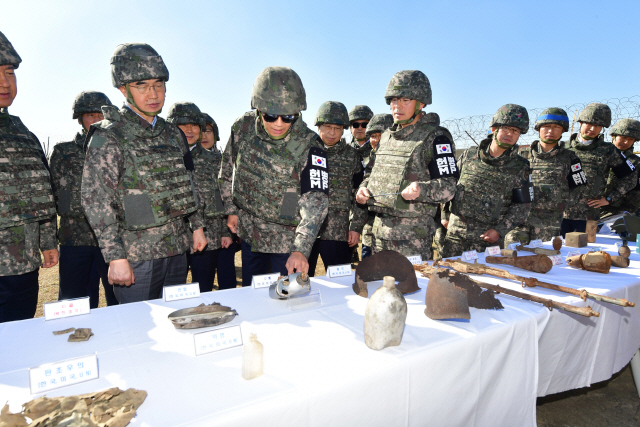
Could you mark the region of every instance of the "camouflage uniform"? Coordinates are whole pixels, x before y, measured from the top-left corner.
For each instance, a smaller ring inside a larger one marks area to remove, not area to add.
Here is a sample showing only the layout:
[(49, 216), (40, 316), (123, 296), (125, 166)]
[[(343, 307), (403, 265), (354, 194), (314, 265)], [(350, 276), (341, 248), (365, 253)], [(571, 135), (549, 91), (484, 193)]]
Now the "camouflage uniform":
[[(508, 233), (505, 239), (505, 245), (516, 243), (528, 244), (532, 240), (549, 241), (560, 234), (560, 227), (564, 210), (576, 203), (586, 182), (586, 178), (579, 159), (574, 152), (566, 149), (563, 142), (557, 141), (550, 151), (544, 152), (539, 141), (534, 141), (530, 146), (520, 152), (523, 157), (529, 160), (532, 171), (532, 177), (534, 189), (534, 196), (528, 220)], [(569, 118), (564, 110), (557, 108), (544, 110), (536, 122), (535, 128), (538, 132), (541, 127), (547, 124), (554, 124), (561, 125), (564, 131), (568, 130)]]
[[(202, 113), (205, 122), (205, 126), (208, 125), (212, 126), (214, 134), (214, 141), (216, 142), (210, 150), (218, 160), (218, 166), (220, 166), (220, 162), (222, 157), (222, 153), (220, 151), (217, 146), (217, 141), (220, 141), (219, 130), (217, 124), (213, 118), (207, 113)], [(217, 177), (217, 172), (216, 175)]]
[[(374, 115), (372, 111), (368, 106), (364, 105), (355, 105), (349, 113), (349, 121), (350, 123), (357, 120), (371, 120)], [(349, 144), (350, 145), (357, 150), (358, 153), (361, 157), (366, 165), (368, 161), (372, 148), (372, 147), (367, 138), (361, 146), (353, 137)]]
[(392, 98), (404, 97), (417, 100), (415, 116), (420, 116), (415, 124), (402, 127), (395, 125), (383, 133), (374, 157), (370, 162), (371, 173), (366, 176), (361, 186), (366, 188), (373, 195), (399, 192), (412, 182), (417, 182), (421, 192), (417, 199), (410, 201), (405, 200), (400, 194), (392, 196), (381, 196), (368, 199), (369, 210), (376, 212), (373, 228), (374, 242), (374, 253), (384, 250), (395, 250), (406, 256), (420, 254), (423, 260), (431, 259), (431, 243), (435, 230), (434, 217), (439, 203), (451, 200), (455, 193), (455, 177), (457, 173), (454, 156), (455, 148), (451, 135), (447, 129), (433, 126), (419, 110), (419, 103), (431, 104), (431, 88), (427, 78), (421, 71), (400, 71), (392, 78), (385, 94), (386, 101), (390, 104)]
[[(617, 201), (602, 207), (601, 210), (602, 217), (618, 214), (624, 212), (628, 212), (632, 214), (636, 214), (640, 208), (640, 180), (638, 180), (635, 187), (627, 192), (624, 196)], [(612, 138), (618, 135), (634, 138), (636, 141), (640, 140), (640, 121), (632, 119), (622, 119), (613, 126), (610, 132)], [(622, 153), (635, 167), (637, 171), (640, 166), (640, 156), (633, 154), (633, 145)], [(605, 194), (610, 194), (614, 189), (619, 187), (618, 179), (614, 173), (610, 171), (605, 192)]]
[[(488, 153), (495, 135), (491, 134), (476, 147), (469, 148), (458, 160), (458, 167), (460, 174), (455, 197), (451, 204), (451, 212), (449, 216), (449, 223), (443, 249), (443, 257), (457, 256), (468, 250), (484, 251), (488, 246), (498, 245), (502, 246), (504, 238), (510, 230), (525, 222), (530, 212), (533, 189), (530, 184), (531, 172), (529, 162), (518, 154), (518, 145), (514, 144), (498, 157), (493, 157)], [(508, 126), (517, 127), (525, 134), (528, 129), (528, 115), (525, 108), (510, 103), (499, 109), (492, 119), (491, 127)], [(501, 236), (497, 242), (491, 244), (479, 237), (489, 229), (493, 229)]]
[[(220, 174), (220, 187), (227, 215), (238, 215), (238, 236), (242, 239), (243, 263), (243, 285), (249, 285), (253, 274), (271, 273), (249, 259), (254, 253), (270, 254), (271, 261), (282, 265), (272, 270), (283, 272), (285, 256), (296, 251), (308, 257), (328, 208), (328, 180), (326, 154), (318, 135), (307, 127), (301, 117), (297, 118), (286, 135), (280, 139), (271, 138), (262, 124), (262, 118), (257, 111), (249, 111), (235, 121), (224, 152)], [(292, 115), (306, 109), (306, 96), (299, 77), (293, 70), (282, 67), (267, 67), (256, 79), (252, 96), (252, 107), (265, 114)], [(273, 92), (273, 87), (282, 87), (288, 90)], [(275, 260), (274, 254), (285, 255)], [(315, 165), (312, 161), (319, 161), (320, 166)]]
[[(24, 125), (19, 118), (8, 114), (7, 109), (0, 112), (0, 170), (3, 181), (0, 196), (0, 322), (19, 320), (33, 317), (36, 311), (38, 294), (38, 270), (41, 265), (40, 251), (57, 249), (55, 208), (47, 162), (38, 140)], [(14, 69), (18, 68), (21, 59), (7, 38), (0, 31), (0, 65), (13, 65)]]

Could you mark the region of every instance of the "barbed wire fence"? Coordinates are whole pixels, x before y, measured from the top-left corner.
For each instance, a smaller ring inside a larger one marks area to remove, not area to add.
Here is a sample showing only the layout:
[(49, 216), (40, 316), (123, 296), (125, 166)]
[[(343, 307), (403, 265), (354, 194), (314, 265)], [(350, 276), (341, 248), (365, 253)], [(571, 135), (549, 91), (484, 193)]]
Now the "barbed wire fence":
[[(486, 137), (489, 130), (489, 125), (493, 114), (489, 114), (447, 119), (442, 122), (441, 126), (446, 127), (452, 134), (457, 149), (468, 148), (475, 145), (472, 139), (468, 136), (466, 132), (478, 143)], [(562, 107), (567, 113), (571, 123), (573, 119), (575, 111), (579, 112), (588, 104), (592, 102), (600, 102), (608, 105), (612, 111), (612, 125), (622, 118), (631, 118), (640, 120), (640, 95), (635, 96), (592, 101), (581, 103), (576, 103)], [(530, 121), (530, 129), (528, 133), (520, 136), (518, 143), (520, 145), (528, 145), (539, 138), (538, 133), (534, 128), (536, 119), (544, 109), (552, 107), (548, 107), (528, 109)], [(634, 151), (640, 150), (640, 141), (634, 147)], [(577, 121), (574, 126), (574, 134), (579, 129)], [(563, 140), (569, 140), (568, 132), (563, 135)], [(607, 140), (611, 139), (608, 135), (608, 128), (607, 131)]]

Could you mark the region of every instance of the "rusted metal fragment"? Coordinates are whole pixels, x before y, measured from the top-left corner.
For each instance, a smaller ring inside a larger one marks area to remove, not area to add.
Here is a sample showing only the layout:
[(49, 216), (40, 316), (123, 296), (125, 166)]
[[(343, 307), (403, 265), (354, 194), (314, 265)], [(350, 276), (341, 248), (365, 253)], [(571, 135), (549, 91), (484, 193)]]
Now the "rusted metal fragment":
[(176, 329), (191, 329), (215, 326), (229, 322), (234, 319), (237, 314), (236, 310), (226, 306), (223, 306), (219, 303), (215, 302), (210, 305), (202, 304), (196, 307), (182, 309), (172, 312), (168, 317)]
[(506, 257), (517, 257), (518, 255), (516, 250), (504, 249), (503, 248), (500, 252), (501, 256)]
[(382, 251), (374, 255), (365, 259), (358, 264), (355, 276), (356, 280), (352, 287), (356, 294), (363, 297), (368, 297), (367, 282), (381, 280), (386, 276), (392, 276), (399, 282), (395, 287), (403, 294), (409, 294), (420, 290), (417, 283), (417, 278), (412, 264), (406, 257), (395, 251)]
[(92, 333), (90, 328), (77, 328), (73, 334), (69, 335), (68, 340), (68, 342), (75, 342), (88, 341), (94, 334)]
[(545, 255), (531, 255), (533, 256), (515, 257), (499, 257), (487, 256), (485, 261), (490, 264), (504, 264), (509, 265), (530, 271), (544, 274), (551, 270), (553, 266), (553, 263), (549, 257)]
[(597, 229), (597, 221), (595, 220), (587, 220), (586, 223), (586, 231), (588, 243), (595, 243), (596, 239)]
[(53, 330), (53, 334), (56, 335), (61, 335), (73, 332), (77, 329), (73, 327), (70, 328), (64, 330), (54, 331)]
[(586, 254), (567, 257), (567, 264), (572, 267), (579, 268), (589, 271), (607, 274), (609, 272), (612, 262), (611, 256), (607, 252), (601, 251), (593, 251)]
[(553, 239), (552, 244), (552, 248), (553, 246), (554, 250), (558, 251), (561, 249), (562, 245), (562, 239), (558, 236), (557, 236)]
[(551, 256), (560, 254), (559, 250), (540, 248), (533, 248), (525, 247), (522, 245), (517, 245), (516, 250), (530, 252), (539, 255)]
[(617, 267), (622, 268), (626, 268), (629, 266), (630, 262), (629, 258), (627, 257), (622, 256), (618, 255), (619, 256), (611, 256), (611, 265)]
[(630, 248), (626, 245), (621, 245), (618, 250), (618, 254), (623, 257), (629, 258), (629, 257), (631, 253)]

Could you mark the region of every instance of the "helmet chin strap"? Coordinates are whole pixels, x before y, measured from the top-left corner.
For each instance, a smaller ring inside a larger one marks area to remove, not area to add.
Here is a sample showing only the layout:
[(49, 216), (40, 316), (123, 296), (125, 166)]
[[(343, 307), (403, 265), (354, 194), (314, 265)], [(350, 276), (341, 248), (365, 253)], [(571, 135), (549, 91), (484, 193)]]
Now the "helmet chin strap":
[(413, 121), (420, 112), (421, 110), (420, 105), (420, 101), (416, 100), (415, 108), (413, 116), (411, 118), (404, 120), (398, 120), (394, 119), (394, 124), (407, 124)]
[(127, 98), (126, 98), (128, 103), (136, 107), (139, 111), (148, 116), (156, 116), (161, 113), (162, 109), (162, 108), (155, 112), (148, 112), (141, 109), (135, 102), (132, 95), (130, 90), (129, 83), (126, 83), (125, 86), (127, 94)]
[(594, 138), (596, 137), (587, 136), (589, 135), (584, 135), (580, 133), (580, 135), (582, 139), (588, 141), (596, 139)]
[(540, 141), (545, 143), (548, 144), (552, 145), (556, 144), (561, 140), (559, 139), (555, 139), (557, 140), (545, 138), (541, 138)]

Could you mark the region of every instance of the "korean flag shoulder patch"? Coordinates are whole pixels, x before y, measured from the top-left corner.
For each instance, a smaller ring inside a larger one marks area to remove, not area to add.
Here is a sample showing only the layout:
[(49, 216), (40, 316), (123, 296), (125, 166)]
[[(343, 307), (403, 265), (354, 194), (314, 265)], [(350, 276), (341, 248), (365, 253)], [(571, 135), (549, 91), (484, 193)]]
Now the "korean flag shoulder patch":
[(326, 152), (322, 149), (317, 147), (311, 147), (309, 151), (307, 163), (300, 176), (301, 194), (313, 191), (323, 192), (328, 195), (329, 189), (329, 165), (328, 165)]
[(576, 188), (576, 187), (584, 185), (588, 182), (585, 174), (582, 168), (580, 160), (576, 158), (571, 161), (571, 165), (570, 172), (567, 178), (568, 184), (570, 189)]
[(431, 178), (435, 179), (447, 177), (459, 177), (459, 172), (457, 168), (454, 150), (454, 146), (450, 138), (444, 135), (438, 135), (433, 142), (433, 156), (428, 166)]

